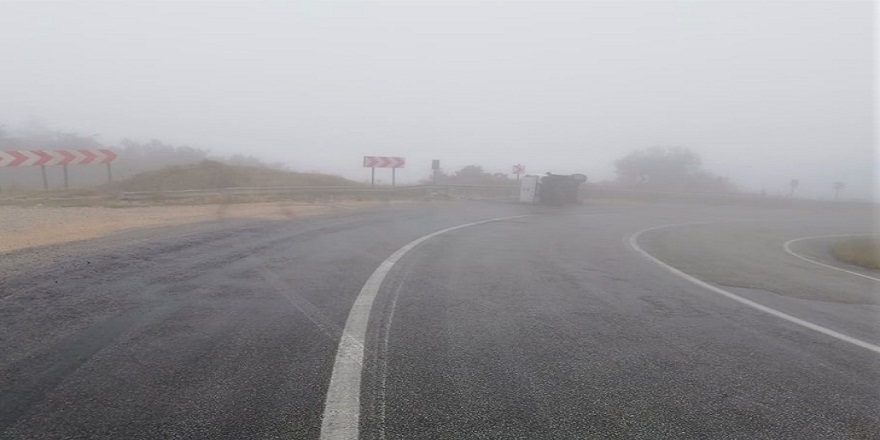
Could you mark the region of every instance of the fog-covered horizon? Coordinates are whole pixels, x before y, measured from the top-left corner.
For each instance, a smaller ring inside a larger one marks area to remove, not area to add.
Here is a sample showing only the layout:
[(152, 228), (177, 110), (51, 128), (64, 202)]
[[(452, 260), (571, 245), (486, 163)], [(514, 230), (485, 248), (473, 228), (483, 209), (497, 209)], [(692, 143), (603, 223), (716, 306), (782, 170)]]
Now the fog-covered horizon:
[(512, 164), (525, 164), (529, 173), (585, 173), (594, 181), (615, 179), (613, 162), (634, 150), (657, 146), (680, 146), (701, 153), (705, 168), (752, 191), (785, 192), (791, 179), (800, 180), (799, 194), (830, 198), (832, 181), (846, 182), (846, 197), (868, 197), (873, 174), (874, 14), (872, 2), (742, 2), (416, 3), (350, 2), (308, 3), (21, 3), (0, 3), (0, 56), (6, 61), (0, 72), (0, 123), (15, 127), (36, 117), (53, 129), (93, 135), (110, 146), (125, 138), (204, 148), (218, 155), (246, 154), (287, 164), (294, 170), (334, 173), (362, 182), (370, 173), (360, 165), (363, 155), (405, 156), (409, 163), (397, 175), (400, 182), (415, 182), (430, 174), (430, 159), (439, 159), (446, 171), (477, 163), (490, 172), (509, 173)]

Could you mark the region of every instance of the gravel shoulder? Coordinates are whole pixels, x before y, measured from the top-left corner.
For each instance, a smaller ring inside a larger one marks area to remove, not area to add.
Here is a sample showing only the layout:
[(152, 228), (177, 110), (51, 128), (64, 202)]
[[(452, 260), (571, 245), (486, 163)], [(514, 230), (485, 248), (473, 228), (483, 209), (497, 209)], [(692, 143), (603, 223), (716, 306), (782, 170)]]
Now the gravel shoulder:
[(260, 203), (128, 207), (124, 208), (96, 207), (0, 206), (0, 254), (27, 248), (92, 239), (119, 232), (138, 229), (171, 226), (217, 220), (249, 219), (254, 220), (279, 220), (304, 216), (325, 214), (374, 206), (376, 202), (351, 202), (337, 203), (272, 202)]

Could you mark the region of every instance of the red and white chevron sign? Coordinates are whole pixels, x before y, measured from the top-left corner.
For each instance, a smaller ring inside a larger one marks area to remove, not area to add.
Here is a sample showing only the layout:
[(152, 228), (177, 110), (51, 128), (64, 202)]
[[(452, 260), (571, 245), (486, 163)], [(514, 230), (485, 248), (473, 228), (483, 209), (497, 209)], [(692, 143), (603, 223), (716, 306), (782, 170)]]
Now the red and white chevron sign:
[(110, 150), (102, 149), (85, 149), (82, 150), (0, 150), (0, 167), (39, 166), (68, 165), (107, 164), (112, 162), (117, 158), (117, 154)]
[(405, 166), (405, 158), (399, 157), (364, 156), (364, 167), (373, 168), (401, 168)]

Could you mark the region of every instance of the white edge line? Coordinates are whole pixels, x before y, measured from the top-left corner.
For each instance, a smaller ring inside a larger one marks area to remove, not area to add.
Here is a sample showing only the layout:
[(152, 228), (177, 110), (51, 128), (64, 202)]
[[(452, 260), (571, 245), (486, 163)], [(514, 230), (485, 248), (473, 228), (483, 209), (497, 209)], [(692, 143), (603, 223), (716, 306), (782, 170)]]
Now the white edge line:
[(812, 239), (823, 238), (845, 237), (866, 236), (872, 236), (869, 234), (851, 234), (847, 235), (832, 235), (818, 236), (804, 237), (790, 240), (784, 243), (783, 246), (784, 250), (789, 254), (804, 261), (824, 267), (868, 279), (880, 282), (880, 278), (874, 277), (839, 267), (817, 261), (802, 255), (793, 251), (790, 246), (793, 243), (800, 241)]
[(628, 239), (629, 246), (644, 257), (662, 267), (668, 271), (692, 283), (750, 307), (806, 328), (880, 354), (880, 346), (855, 338), (796, 317), (750, 300), (715, 286), (683, 272), (660, 260), (641, 248), (636, 241), (643, 234), (654, 230), (682, 225), (664, 225), (641, 230), (631, 235)]
[(356, 440), (359, 435), (359, 427), (361, 380), (365, 338), (371, 309), (376, 296), (387, 274), (402, 257), (418, 245), (436, 236), (467, 227), (524, 217), (529, 215), (507, 217), (490, 219), (456, 226), (437, 231), (412, 241), (395, 252), (379, 265), (361, 289), (350, 310), (339, 343), (325, 401), (320, 436), (320, 440)]

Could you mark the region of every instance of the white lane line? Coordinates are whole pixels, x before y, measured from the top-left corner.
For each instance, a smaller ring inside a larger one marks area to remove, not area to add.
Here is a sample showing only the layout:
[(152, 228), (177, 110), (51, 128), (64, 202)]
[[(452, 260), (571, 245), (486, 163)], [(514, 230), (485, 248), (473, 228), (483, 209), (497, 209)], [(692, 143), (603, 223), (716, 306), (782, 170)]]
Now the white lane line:
[(660, 260), (641, 248), (637, 242), (639, 237), (643, 234), (655, 230), (684, 225), (682, 224), (673, 224), (654, 227), (639, 231), (631, 235), (628, 239), (629, 246), (644, 257), (662, 267), (668, 271), (692, 283), (750, 307), (806, 328), (880, 354), (880, 346), (878, 346), (793, 316), (742, 297), (685, 273)]
[(525, 217), (529, 215), (516, 216), (490, 219), (461, 225), (437, 231), (412, 241), (395, 252), (379, 265), (364, 285), (356, 298), (347, 318), (338, 347), (325, 402), (320, 436), (320, 440), (356, 440), (359, 435), (359, 424), (361, 380), (365, 338), (371, 307), (385, 277), (399, 260), (407, 253), (420, 244), (436, 236), (460, 229), (483, 224)]
[(385, 440), (386, 436), (385, 428), (386, 414), (387, 379), (388, 363), (388, 356), (390, 333), (393, 320), (400, 294), (407, 280), (413, 266), (409, 266), (401, 278), (400, 283), (393, 293), (388, 308), (388, 315), (382, 333), (382, 337), (380, 341), (377, 371), (379, 377), (379, 381), (376, 398), (376, 411), (378, 438), (380, 440)]
[(791, 248), (791, 244), (797, 242), (811, 239), (824, 238), (845, 237), (866, 236), (870, 236), (870, 234), (849, 234), (847, 235), (831, 235), (804, 237), (791, 240), (784, 243), (783, 248), (789, 254), (804, 261), (812, 263), (824, 267), (868, 279), (880, 282), (880, 278), (874, 277), (839, 267), (827, 264), (814, 260), (795, 252)]

